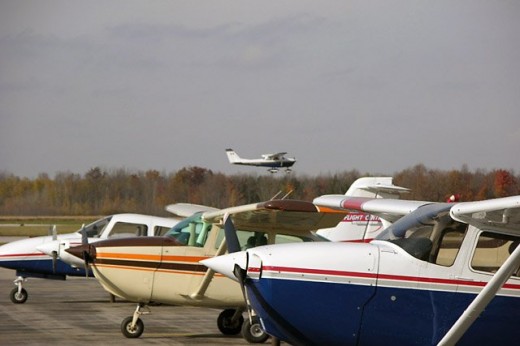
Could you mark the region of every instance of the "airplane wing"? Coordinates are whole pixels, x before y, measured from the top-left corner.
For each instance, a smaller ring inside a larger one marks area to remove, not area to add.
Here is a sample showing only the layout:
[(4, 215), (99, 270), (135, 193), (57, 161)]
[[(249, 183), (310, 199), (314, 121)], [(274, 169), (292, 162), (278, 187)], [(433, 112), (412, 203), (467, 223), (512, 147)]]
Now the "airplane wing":
[(324, 195), (314, 199), (313, 203), (320, 207), (326, 207), (338, 210), (351, 210), (359, 211), (379, 216), (380, 218), (393, 223), (403, 216), (410, 213), (419, 207), (426, 204), (430, 204), (432, 202), (420, 201), (415, 201), (396, 199), (388, 199), (357, 197), (350, 197), (343, 195)]
[(520, 230), (520, 196), (509, 197), (473, 202), (464, 202), (455, 204), (450, 211), (451, 217), (456, 220), (473, 225), (480, 229), (491, 229), (514, 232), (517, 234)]
[(202, 212), (219, 210), (216, 208), (202, 205), (187, 203), (176, 203), (165, 206), (165, 210), (175, 215), (183, 217), (188, 217), (192, 215), (197, 212)]
[(253, 231), (266, 230), (272, 230), (281, 231), (298, 234), (323, 228), (336, 226), (346, 215), (348, 211), (335, 210), (330, 208), (317, 206), (311, 202), (285, 199), (286, 200), (272, 200), (264, 202), (228, 208), (216, 211), (205, 212), (202, 217), (205, 222), (221, 223), (226, 214), (230, 215), (234, 224), (237, 229)]

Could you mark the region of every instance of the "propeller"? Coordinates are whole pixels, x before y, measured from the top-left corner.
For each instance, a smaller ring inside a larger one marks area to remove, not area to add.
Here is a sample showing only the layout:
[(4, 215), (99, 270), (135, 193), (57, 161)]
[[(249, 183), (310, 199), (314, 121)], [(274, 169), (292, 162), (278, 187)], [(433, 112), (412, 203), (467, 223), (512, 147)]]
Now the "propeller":
[(64, 250), (68, 253), (78, 258), (83, 259), (85, 269), (85, 273), (88, 278), (89, 263), (93, 262), (96, 256), (96, 248), (92, 245), (89, 244), (87, 231), (84, 224), (79, 232), (81, 235), (81, 239), (82, 245), (70, 247)]
[[(54, 275), (56, 272), (57, 265), (58, 253), (57, 251), (53, 251), (51, 252), (52, 262), (52, 269)], [(52, 241), (57, 241), (57, 229), (56, 225), (52, 225), (54, 226), (51, 226), (49, 231), (52, 237)]]
[(231, 218), (229, 214), (225, 214), (224, 229), (225, 238), (227, 243), (228, 251), (230, 253), (238, 252), (241, 251), (239, 240), (236, 231), (235, 227)]
[(84, 223), (80, 231), (82, 238), (82, 249), (83, 247), (82, 256), (84, 261), (85, 273), (86, 277), (88, 277), (89, 263), (91, 260), (89, 253), (90, 248), (88, 245), (88, 235)]
[[(225, 215), (224, 230), (225, 238), (227, 243), (228, 251), (229, 253), (233, 253), (241, 251), (240, 245), (236, 230), (231, 218), (228, 214)], [(246, 270), (242, 268), (237, 264), (235, 264), (233, 271), (234, 274), (238, 279), (245, 296), (244, 284), (246, 277)]]
[[(230, 216), (227, 213), (225, 216), (224, 228), (224, 232), (229, 254), (241, 251), (241, 249), (236, 229), (234, 225)], [(246, 269), (242, 268), (237, 264), (235, 264), (233, 269), (233, 273), (239, 282), (244, 299), (245, 300), (249, 318), (251, 321), (252, 315), (252, 311), (247, 292), (245, 288), (245, 282), (247, 277), (247, 273)], [(248, 254), (246, 251), (246, 264), (245, 268), (247, 268), (248, 258)]]

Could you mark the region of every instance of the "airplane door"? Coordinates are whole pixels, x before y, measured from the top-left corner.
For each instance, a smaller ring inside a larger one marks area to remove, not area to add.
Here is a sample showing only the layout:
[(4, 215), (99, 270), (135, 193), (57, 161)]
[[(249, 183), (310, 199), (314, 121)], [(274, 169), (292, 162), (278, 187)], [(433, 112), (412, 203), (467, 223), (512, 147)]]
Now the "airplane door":
[(161, 254), (161, 261), (154, 273), (154, 279), (152, 295), (152, 301), (159, 301), (174, 304), (184, 301), (199, 283), (204, 272), (207, 268), (198, 262), (203, 258), (203, 248), (191, 246), (184, 246), (180, 245), (172, 239), (165, 238), (162, 248)]

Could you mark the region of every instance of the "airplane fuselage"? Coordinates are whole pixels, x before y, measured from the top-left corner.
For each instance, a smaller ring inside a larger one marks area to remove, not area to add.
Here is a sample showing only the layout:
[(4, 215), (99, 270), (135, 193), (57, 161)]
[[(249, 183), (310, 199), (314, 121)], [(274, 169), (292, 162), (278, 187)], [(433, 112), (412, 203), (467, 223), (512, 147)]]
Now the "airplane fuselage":
[(208, 269), (198, 261), (215, 255), (217, 248), (204, 248), (183, 246), (174, 239), (167, 237), (147, 237), (136, 242), (136, 239), (118, 239), (108, 240), (95, 244), (96, 259), (91, 266), (96, 277), (105, 290), (115, 295), (134, 302), (144, 303), (157, 302), (168, 304), (178, 304), (211, 307), (236, 307), (245, 305), (240, 287), (237, 283), (219, 274), (215, 275), (205, 291), (199, 296), (193, 294), (197, 291)]
[[(369, 244), (357, 243), (333, 243), (289, 244), (248, 249), (246, 288), (252, 307), (261, 318), (268, 333), (293, 344), (362, 345), (398, 344), (403, 345), (436, 345), (491, 278), (495, 270), (494, 266), (496, 257), (507, 257), (508, 245), (520, 240), (510, 235), (499, 235), (496, 240), (470, 225), (460, 249), (456, 245), (458, 237), (450, 234), (444, 248), (439, 251), (435, 260), (415, 257), (401, 247), (389, 241), (373, 241)], [(489, 344), (513, 345), (517, 343), (519, 335), (517, 323), (520, 318), (520, 277), (514, 273), (460, 341), (460, 345)], [(494, 248), (498, 244), (506, 245)]]
[[(61, 280), (65, 280), (67, 276), (94, 276), (91, 271), (86, 272), (83, 261), (69, 254), (64, 250), (82, 244), (82, 235), (79, 231), (73, 233), (50, 236), (43, 236), (18, 240), (0, 246), (0, 267), (16, 270), (17, 278), (14, 282), (17, 287), (18, 296), (12, 292), (11, 298), (13, 302), (22, 303), (27, 299), (27, 292), (22, 286), (27, 277)], [(157, 217), (139, 214), (116, 214), (98, 220), (86, 226), (84, 230), (90, 242), (95, 242), (108, 237), (117, 237), (133, 235), (143, 236), (152, 235), (167, 231), (178, 222), (178, 219)]]
[(288, 158), (284, 157), (285, 152), (273, 154), (263, 154), (261, 159), (246, 159), (242, 158), (231, 149), (226, 149), (226, 153), (231, 164), (253, 166), (270, 168), (274, 172), (279, 168), (286, 168), (289, 172), (291, 167), (295, 164), (296, 160), (295, 158)]
[[(59, 260), (54, 263), (51, 257), (38, 250), (37, 247), (52, 241), (52, 236), (43, 236), (39, 237), (18, 240), (0, 246), (0, 266), (6, 268), (16, 270), (17, 276), (28, 277), (48, 278), (53, 279), (60, 279), (64, 280), (66, 276), (86, 276), (84, 268), (75, 268)], [(59, 239), (63, 241), (69, 241), (74, 239), (78, 239), (79, 234), (74, 234), (61, 235)]]
[(295, 160), (291, 160), (287, 159), (281, 160), (258, 159), (254, 159), (246, 160), (248, 159), (243, 159), (240, 161), (235, 162), (232, 164), (241, 165), (245, 165), (262, 167), (271, 168), (284, 168), (291, 167), (295, 164)]

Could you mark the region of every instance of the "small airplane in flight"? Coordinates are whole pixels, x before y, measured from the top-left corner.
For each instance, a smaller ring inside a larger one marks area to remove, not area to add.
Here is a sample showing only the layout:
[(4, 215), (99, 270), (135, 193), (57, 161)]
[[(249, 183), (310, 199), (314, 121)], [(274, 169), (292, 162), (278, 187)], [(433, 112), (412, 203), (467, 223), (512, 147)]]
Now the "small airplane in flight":
[(259, 317), (267, 333), (292, 344), (363, 345), (434, 345), (517, 344), (519, 335), (517, 323), (520, 315), (520, 196), (502, 198), (475, 202), (445, 203), (347, 197), (339, 194), (315, 198), (314, 204), (340, 210), (357, 210), (395, 221), (370, 243), (350, 243), (340, 242), (267, 245), (242, 251), (236, 245), (233, 222), (226, 220), (226, 237), (230, 254), (202, 261), (206, 266), (242, 283), (246, 299)]
[(258, 159), (246, 159), (240, 158), (238, 154), (232, 149), (226, 149), (226, 153), (229, 161), (232, 164), (241, 165), (245, 165), (261, 167), (267, 167), (270, 173), (276, 173), (281, 168), (286, 168), (287, 173), (291, 172), (291, 167), (295, 164), (296, 160), (295, 158), (287, 158), (283, 155), (287, 154), (286, 152), (282, 152), (273, 154), (264, 154)]
[(24, 303), (28, 297), (27, 291), (22, 285), (29, 278), (39, 278), (59, 280), (66, 280), (66, 276), (92, 276), (92, 273), (85, 271), (83, 262), (63, 251), (71, 246), (81, 245), (83, 234), (88, 237), (89, 241), (93, 242), (108, 238), (129, 236), (143, 236), (160, 235), (165, 233), (181, 220), (181, 218), (165, 218), (139, 214), (117, 214), (101, 218), (73, 233), (57, 235), (55, 227), (52, 235), (35, 237), (13, 241), (0, 246), (0, 267), (16, 270), (15, 288), (10, 292), (10, 298), (13, 303)]
[[(143, 334), (144, 326), (140, 316), (148, 311), (142, 311), (150, 302), (224, 308), (217, 321), (218, 329), (224, 334), (241, 334), (250, 342), (263, 342), (267, 338), (256, 318), (244, 320), (242, 315), (245, 305), (239, 285), (230, 280), (207, 269), (198, 262), (202, 259), (222, 255), (226, 250), (222, 225), (222, 220), (226, 214), (231, 215), (238, 229), (237, 233), (241, 249), (266, 244), (322, 240), (322, 236), (317, 237), (311, 231), (322, 229), (328, 230), (325, 235), (332, 234), (331, 227), (338, 225), (341, 240), (361, 240), (366, 236), (371, 236), (366, 223), (345, 221), (348, 211), (338, 211), (327, 208), (317, 209), (312, 203), (288, 200), (273, 200), (265, 202), (198, 213), (176, 225), (164, 237), (115, 239), (66, 250), (78, 257), (78, 261), (88, 260), (95, 275), (105, 289), (112, 294), (138, 303), (135, 313), (122, 321), (121, 330), (126, 337), (135, 338)], [(392, 178), (384, 177), (358, 178), (347, 191), (348, 196), (368, 196), (373, 197), (394, 196), (406, 189), (392, 185)], [(372, 220), (371, 225), (381, 222)]]

